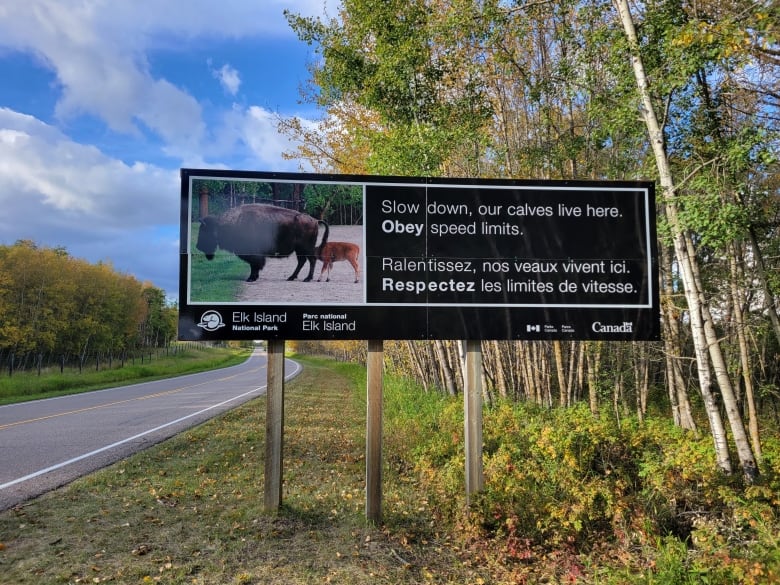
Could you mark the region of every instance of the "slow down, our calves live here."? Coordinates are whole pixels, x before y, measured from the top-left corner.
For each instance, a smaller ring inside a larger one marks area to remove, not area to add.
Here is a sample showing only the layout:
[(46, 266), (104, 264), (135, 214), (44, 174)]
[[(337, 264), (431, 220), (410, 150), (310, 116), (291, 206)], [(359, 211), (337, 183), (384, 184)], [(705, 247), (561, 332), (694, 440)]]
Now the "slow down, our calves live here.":
[(305, 263), (309, 261), (309, 272), (304, 281), (312, 280), (316, 262), (316, 246), (319, 224), (325, 226), (321, 246), (326, 244), (329, 232), (327, 223), (300, 212), (268, 204), (246, 204), (229, 210), (218, 216), (206, 216), (200, 220), (200, 227), (196, 248), (205, 254), (208, 260), (213, 259), (217, 247), (230, 252), (250, 265), (250, 274), (246, 282), (256, 281), (268, 257), (283, 258), (295, 252), (297, 259), (297, 265), (293, 273), (287, 280), (295, 280)]
[(325, 242), (316, 249), (317, 258), (323, 262), (322, 269), (318, 281), (321, 281), (323, 274), (327, 271), (326, 281), (330, 281), (330, 273), (335, 262), (342, 261), (348, 261), (353, 267), (355, 274), (355, 283), (359, 282), (360, 270), (358, 261), (360, 248), (356, 244), (345, 242)]

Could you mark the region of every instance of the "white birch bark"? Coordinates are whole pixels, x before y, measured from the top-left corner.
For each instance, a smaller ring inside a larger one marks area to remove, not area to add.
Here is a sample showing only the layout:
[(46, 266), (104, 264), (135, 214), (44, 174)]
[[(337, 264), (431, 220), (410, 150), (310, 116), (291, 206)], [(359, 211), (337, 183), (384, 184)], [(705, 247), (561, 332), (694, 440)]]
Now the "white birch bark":
[(657, 166), (665, 210), (672, 230), (675, 253), (678, 260), (690, 316), (692, 335), (700, 384), (714, 440), (718, 464), (726, 473), (731, 471), (727, 440), (716, 402), (710, 388), (710, 359), (716, 377), (727, 414), (742, 468), (746, 478), (751, 482), (756, 475), (757, 470), (743, 422), (736, 407), (736, 400), (731, 382), (725, 367), (725, 361), (714, 328), (708, 305), (702, 294), (698, 277), (698, 271), (690, 240), (686, 238), (679, 219), (671, 170), (664, 147), (663, 132), (656, 116), (649, 91), (647, 78), (639, 51), (639, 45), (633, 21), (627, 0), (613, 0), (630, 46), (632, 66), (641, 100), (642, 115), (646, 125)]

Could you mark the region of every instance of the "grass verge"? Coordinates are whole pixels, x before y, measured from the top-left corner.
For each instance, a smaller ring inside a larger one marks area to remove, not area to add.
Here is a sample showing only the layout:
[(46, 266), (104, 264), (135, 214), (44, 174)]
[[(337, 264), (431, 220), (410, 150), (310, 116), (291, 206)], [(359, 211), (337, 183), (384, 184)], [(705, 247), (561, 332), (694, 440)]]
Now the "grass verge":
[(156, 356), (141, 363), (141, 359), (136, 359), (134, 363), (129, 362), (121, 367), (113, 367), (97, 371), (91, 370), (48, 373), (40, 375), (33, 373), (15, 373), (12, 377), (0, 377), (0, 405), (101, 389), (124, 383), (132, 383), (170, 377), (239, 364), (249, 356), (249, 350), (190, 346), (179, 350), (174, 354)]
[(388, 472), (384, 490), (386, 521), (380, 528), (367, 525), (364, 516), (364, 448), (365, 416), (364, 369), (306, 358), (304, 372), (286, 386), (284, 470), (284, 504), (278, 515), (263, 512), (263, 479), (265, 400), (261, 398), (142, 453), (0, 515), (0, 582), (22, 584), (78, 583), (265, 584), (471, 583), (488, 582), (464, 562), (412, 481)]
[(584, 583), (599, 585), (706, 583), (776, 584), (780, 571), (778, 442), (773, 434), (766, 435), (761, 481), (748, 487), (717, 473), (707, 437), (696, 438), (673, 427), (670, 421), (616, 422), (590, 416), (587, 408), (549, 409), (527, 404), (501, 403), (484, 411), (485, 488), (468, 511), (463, 506), (463, 402), (422, 390), (402, 379), (385, 376), (383, 524), (371, 527), (364, 519), (365, 370), (359, 366), (301, 357), (307, 368), (286, 387), (283, 507), (277, 515), (263, 511), (265, 402), (262, 397), (184, 434), (22, 506), (0, 513), (0, 583), (26, 584), (85, 583), (255, 584), (368, 583), (422, 584), (457, 583), (504, 585), (520, 583)]

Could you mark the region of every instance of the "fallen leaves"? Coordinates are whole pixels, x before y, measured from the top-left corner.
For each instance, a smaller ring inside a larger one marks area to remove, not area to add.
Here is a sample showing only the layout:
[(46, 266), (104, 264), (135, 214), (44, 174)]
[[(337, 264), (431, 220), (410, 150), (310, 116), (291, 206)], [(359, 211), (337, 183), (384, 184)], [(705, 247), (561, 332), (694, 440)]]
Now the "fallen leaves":
[(151, 552), (152, 548), (150, 545), (144, 543), (139, 545), (132, 550), (131, 554), (135, 556), (143, 556)]

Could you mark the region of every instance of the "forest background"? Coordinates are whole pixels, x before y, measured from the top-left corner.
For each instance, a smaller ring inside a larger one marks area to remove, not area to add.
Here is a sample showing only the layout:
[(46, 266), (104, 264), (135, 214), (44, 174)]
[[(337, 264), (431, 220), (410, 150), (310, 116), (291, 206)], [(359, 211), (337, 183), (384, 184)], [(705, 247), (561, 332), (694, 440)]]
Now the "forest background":
[[(551, 416), (558, 425), (533, 427), (539, 433), (512, 452), (506, 436), (488, 439), (487, 492), (480, 517), (467, 526), (501, 540), (511, 561), (523, 561), (539, 546), (583, 546), (601, 536), (635, 546), (670, 537), (701, 552), (707, 546), (711, 565), (748, 583), (777, 577), (780, 473), (780, 194), (778, 190), (780, 74), (779, 7), (770, 1), (686, 2), (671, 0), (628, 5), (627, 0), (520, 2), (500, 0), (344, 0), (339, 15), (330, 21), (287, 15), (292, 28), (319, 53), (302, 98), (318, 103), (325, 115), (315, 128), (293, 118), (279, 120), (280, 129), (301, 142), (298, 150), (286, 154), (326, 173), (537, 179), (657, 181), (663, 341), (653, 343), (483, 341), (485, 402), (506, 433), (522, 433), (523, 422)], [(128, 348), (167, 343), (174, 334), (175, 308), (166, 307), (163, 292), (103, 266), (87, 266), (58, 249), (39, 249), (30, 241), (0, 248), (0, 356), (4, 364), (32, 363), (48, 353), (84, 358), (91, 349), (113, 357)], [(457, 396), (464, 385), (459, 341), (397, 341), (384, 344), (388, 372), (418, 381), (422, 394)], [(364, 360), (365, 342), (296, 343), (296, 350)], [(545, 485), (526, 458), (538, 455), (539, 475), (549, 466), (578, 473), (545, 494), (524, 488)], [(455, 460), (445, 443), (421, 470), (430, 475)], [(655, 448), (655, 460), (638, 463), (639, 443)], [(628, 493), (644, 502), (641, 512), (629, 503)], [(612, 481), (608, 490), (593, 488), (595, 481)], [(444, 415), (432, 425), (449, 429)], [(530, 508), (545, 496), (536, 516)]]
[(0, 247), (0, 364), (4, 375), (13, 376), (16, 371), (36, 372), (40, 375), (43, 370), (83, 369), (87, 364), (96, 369), (118, 365), (153, 350), (166, 347), (176, 337), (177, 311), (167, 300), (163, 290), (116, 270), (108, 263), (92, 264), (69, 255), (66, 249), (41, 247), (28, 239)]
[[(661, 289), (662, 342), (648, 343), (483, 341), (485, 401), (496, 408), (508, 403), (589, 411), (591, 421), (608, 419), (624, 427), (662, 418), (689, 438), (710, 437), (706, 458), (721, 477), (735, 479), (737, 500), (762, 487), (767, 507), (759, 516), (777, 528), (777, 478), (778, 400), (780, 396), (780, 201), (778, 177), (780, 80), (779, 7), (771, 2), (599, 1), (412, 0), (407, 1), (344, 0), (338, 17), (328, 20), (287, 15), (298, 35), (319, 51), (302, 98), (316, 103), (327, 113), (315, 128), (294, 118), (280, 120), (280, 128), (302, 144), (287, 156), (308, 161), (317, 171), (357, 174), (592, 180), (655, 179), (657, 186)], [(448, 341), (385, 343), (386, 363), (392, 372), (417, 380), (424, 391), (458, 395), (464, 386), (461, 343)], [(717, 530), (723, 539), (737, 514), (722, 498), (690, 501), (668, 492), (670, 515), (689, 527), (677, 534), (688, 545), (697, 515), (705, 509), (726, 521)], [(499, 494), (498, 481), (484, 516), (497, 532), (517, 537), (534, 533), (534, 521), (522, 522), (523, 504)], [(297, 343), (299, 351), (321, 352), (346, 360), (363, 359), (363, 343)], [(529, 462), (517, 452), (502, 472), (508, 492), (531, 479), (513, 471)], [(549, 450), (552, 460), (563, 466), (581, 438)], [(700, 487), (709, 483), (688, 473), (697, 463), (689, 458), (674, 473)], [(577, 501), (580, 511), (601, 510), (608, 504), (587, 498)], [(582, 475), (611, 473), (600, 462), (582, 469)], [(564, 444), (566, 431), (552, 428)], [(536, 529), (546, 521), (537, 516)]]
[[(282, 120), (280, 126), (303, 144), (288, 156), (307, 160), (317, 171), (362, 174), (553, 179), (654, 179), (658, 183), (663, 342), (657, 344), (586, 342), (484, 342), (487, 403), (503, 398), (567, 407), (586, 400), (594, 416), (606, 408), (617, 418), (629, 413), (642, 419), (651, 407), (672, 417), (680, 428), (711, 432), (718, 467), (727, 474), (739, 469), (749, 484), (756, 478), (761, 457), (760, 414), (777, 416), (780, 343), (777, 294), (780, 289), (780, 199), (778, 195), (778, 77), (777, 5), (762, 2), (698, 3), (667, 1), (629, 5), (622, 0), (609, 2), (393, 1), (346, 0), (339, 17), (328, 21), (287, 16), (300, 38), (314, 45), (322, 59), (311, 66), (312, 81), (304, 98), (315, 101), (327, 114), (315, 129), (295, 119)], [(463, 387), (460, 348), (456, 342), (400, 343), (391, 346), (387, 357), (395, 369), (454, 395)]]

